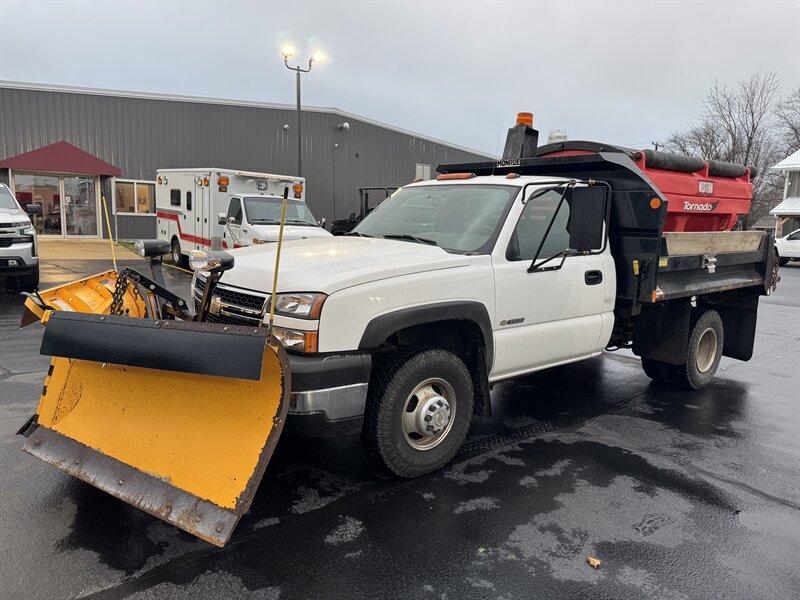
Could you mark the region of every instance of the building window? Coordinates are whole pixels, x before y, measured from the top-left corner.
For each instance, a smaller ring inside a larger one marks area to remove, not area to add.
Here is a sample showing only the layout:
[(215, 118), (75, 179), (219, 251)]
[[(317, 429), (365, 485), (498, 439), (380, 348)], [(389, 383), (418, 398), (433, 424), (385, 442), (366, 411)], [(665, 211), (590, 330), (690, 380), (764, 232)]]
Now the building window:
[(117, 214), (155, 214), (155, 183), (147, 181), (121, 180), (117, 179), (115, 188), (116, 200), (115, 209)]
[(181, 202), (180, 189), (170, 189), (170, 206), (180, 206)]
[(431, 164), (425, 164), (417, 163), (415, 169), (415, 179), (430, 180), (431, 178)]

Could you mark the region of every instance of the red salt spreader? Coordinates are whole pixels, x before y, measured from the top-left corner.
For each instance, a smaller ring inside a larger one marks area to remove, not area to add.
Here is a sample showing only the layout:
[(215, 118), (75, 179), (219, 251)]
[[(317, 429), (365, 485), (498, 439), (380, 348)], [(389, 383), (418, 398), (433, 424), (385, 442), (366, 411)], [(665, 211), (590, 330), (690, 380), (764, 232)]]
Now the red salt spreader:
[(744, 165), (650, 150), (638, 150), (587, 141), (564, 141), (539, 147), (536, 153), (537, 158), (581, 155), (602, 152), (625, 152), (668, 201), (667, 216), (663, 231), (684, 232), (727, 231), (734, 229), (740, 216), (748, 214), (753, 193), (752, 179), (756, 174), (755, 169)]

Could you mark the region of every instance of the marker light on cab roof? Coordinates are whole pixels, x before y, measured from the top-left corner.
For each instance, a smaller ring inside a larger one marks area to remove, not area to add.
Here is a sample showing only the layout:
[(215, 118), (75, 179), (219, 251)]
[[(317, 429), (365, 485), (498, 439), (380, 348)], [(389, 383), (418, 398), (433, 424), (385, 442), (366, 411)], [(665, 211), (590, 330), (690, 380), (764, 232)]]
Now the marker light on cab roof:
[(470, 179), (476, 177), (476, 173), (451, 173), (447, 174), (442, 174), (437, 177), (437, 181), (450, 180)]

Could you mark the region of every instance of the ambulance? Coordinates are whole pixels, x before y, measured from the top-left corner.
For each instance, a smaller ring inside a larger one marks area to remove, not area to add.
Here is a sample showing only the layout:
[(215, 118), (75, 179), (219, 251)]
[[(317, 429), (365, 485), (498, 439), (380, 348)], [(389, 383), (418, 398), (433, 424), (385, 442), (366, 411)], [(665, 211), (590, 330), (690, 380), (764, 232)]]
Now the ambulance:
[(172, 258), (176, 263), (184, 264), (190, 250), (222, 250), (277, 241), (284, 192), (288, 193), (284, 240), (331, 236), (315, 218), (305, 203), (305, 178), (218, 168), (187, 168), (182, 169), (161, 169), (157, 170), (156, 202), (158, 239), (170, 242)]

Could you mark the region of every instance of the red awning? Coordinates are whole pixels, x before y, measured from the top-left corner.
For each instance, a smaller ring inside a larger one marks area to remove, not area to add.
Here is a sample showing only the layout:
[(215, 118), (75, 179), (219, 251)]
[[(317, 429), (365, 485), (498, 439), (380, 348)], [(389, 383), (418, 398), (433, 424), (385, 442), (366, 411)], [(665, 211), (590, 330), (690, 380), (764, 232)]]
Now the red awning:
[(22, 154), (3, 159), (0, 163), (0, 168), (41, 172), (54, 172), (86, 175), (121, 176), (121, 170), (113, 165), (102, 160), (63, 140)]

